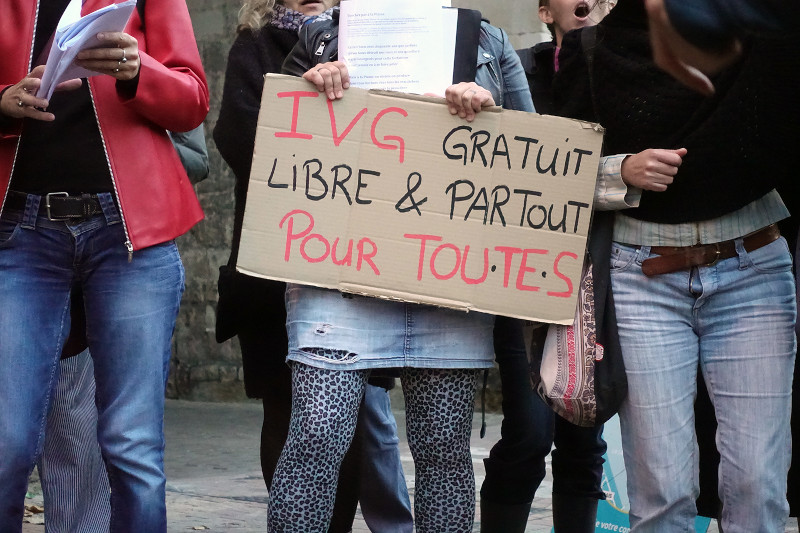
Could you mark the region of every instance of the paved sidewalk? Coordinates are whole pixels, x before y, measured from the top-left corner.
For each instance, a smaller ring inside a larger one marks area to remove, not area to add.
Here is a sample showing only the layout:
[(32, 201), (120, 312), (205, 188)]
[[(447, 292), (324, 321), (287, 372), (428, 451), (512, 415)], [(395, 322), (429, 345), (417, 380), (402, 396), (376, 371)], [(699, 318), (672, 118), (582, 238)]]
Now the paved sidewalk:
[[(167, 477), (167, 503), (170, 533), (203, 530), (221, 532), (261, 533), (265, 531), (267, 496), (260, 470), (258, 449), (262, 414), (261, 403), (210, 403), (169, 400), (167, 404), (165, 426), (167, 437), (166, 463)], [(480, 487), (484, 474), (482, 459), (487, 456), (491, 446), (499, 437), (501, 415), (487, 414), (487, 433), (485, 439), (479, 439), (480, 414), (476, 413), (473, 432), (472, 447), (476, 477), (476, 487)], [(530, 516), (526, 533), (549, 533), (551, 525), (550, 492), (552, 487), (548, 463), (548, 475), (538, 492)], [(413, 463), (406, 443), (404, 414), (401, 408), (395, 408), (401, 439), (401, 453), (410, 491), (413, 499)], [(40, 488), (35, 480), (31, 484), (28, 504), (42, 504)], [(45, 526), (27, 523), (23, 527), (23, 533), (43, 533)], [(370, 532), (358, 515), (353, 533)], [(792, 518), (790, 532), (798, 532), (796, 519)], [(474, 531), (479, 532), (479, 515)], [(713, 524), (711, 531), (718, 531)]]

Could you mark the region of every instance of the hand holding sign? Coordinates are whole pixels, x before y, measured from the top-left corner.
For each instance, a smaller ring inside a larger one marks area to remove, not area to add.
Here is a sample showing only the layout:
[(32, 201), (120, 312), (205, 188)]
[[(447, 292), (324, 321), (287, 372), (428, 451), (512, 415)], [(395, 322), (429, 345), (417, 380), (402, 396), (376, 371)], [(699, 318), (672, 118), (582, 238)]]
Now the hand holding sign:
[(345, 64), (340, 61), (319, 64), (307, 71), (302, 77), (315, 85), (318, 91), (325, 94), (329, 100), (341, 99), (344, 95), (344, 90), (350, 87), (348, 70)]
[(453, 115), (457, 115), (471, 123), (474, 119), (476, 114), (481, 111), (484, 107), (490, 107), (495, 105), (491, 92), (481, 87), (474, 82), (462, 82), (448, 87), (445, 93), (445, 98), (447, 102), (449, 112)]

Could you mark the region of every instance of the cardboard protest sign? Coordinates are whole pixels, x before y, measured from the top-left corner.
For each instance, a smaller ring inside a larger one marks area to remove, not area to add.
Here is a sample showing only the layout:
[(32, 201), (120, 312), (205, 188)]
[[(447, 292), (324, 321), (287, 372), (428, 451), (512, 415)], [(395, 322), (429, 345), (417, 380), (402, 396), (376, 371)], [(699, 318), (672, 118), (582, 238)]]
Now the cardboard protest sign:
[(481, 112), (472, 124), (449, 113), (442, 99), (350, 88), (343, 99), (331, 103), (303, 79), (268, 75), (265, 80), (237, 269), (245, 274), (375, 296), (550, 322), (569, 323), (573, 320), (603, 134), (595, 125), (560, 118), (494, 108)]

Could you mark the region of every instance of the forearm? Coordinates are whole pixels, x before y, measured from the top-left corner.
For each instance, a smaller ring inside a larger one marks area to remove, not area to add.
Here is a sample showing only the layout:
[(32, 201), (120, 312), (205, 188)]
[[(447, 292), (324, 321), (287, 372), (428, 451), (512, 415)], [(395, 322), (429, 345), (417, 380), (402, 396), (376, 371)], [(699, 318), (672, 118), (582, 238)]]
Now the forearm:
[(622, 163), (629, 154), (618, 154), (616, 155), (602, 157), (599, 166), (595, 189), (594, 204), (594, 209), (604, 211), (611, 211), (637, 207), (641, 198), (642, 190), (636, 187), (629, 186), (623, 181), (621, 170)]

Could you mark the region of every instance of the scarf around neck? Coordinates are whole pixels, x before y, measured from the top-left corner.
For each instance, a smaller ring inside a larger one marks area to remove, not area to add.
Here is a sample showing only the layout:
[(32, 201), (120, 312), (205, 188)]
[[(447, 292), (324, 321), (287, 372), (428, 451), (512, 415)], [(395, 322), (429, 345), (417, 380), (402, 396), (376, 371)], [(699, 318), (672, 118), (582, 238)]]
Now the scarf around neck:
[(310, 22), (314, 22), (324, 20), (330, 20), (333, 7), (318, 15), (306, 15), (300, 12), (290, 9), (285, 6), (280, 4), (276, 4), (273, 9), (269, 19), (268, 24), (276, 28), (298, 32), (302, 26)]

